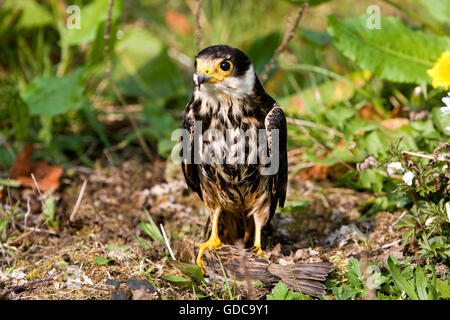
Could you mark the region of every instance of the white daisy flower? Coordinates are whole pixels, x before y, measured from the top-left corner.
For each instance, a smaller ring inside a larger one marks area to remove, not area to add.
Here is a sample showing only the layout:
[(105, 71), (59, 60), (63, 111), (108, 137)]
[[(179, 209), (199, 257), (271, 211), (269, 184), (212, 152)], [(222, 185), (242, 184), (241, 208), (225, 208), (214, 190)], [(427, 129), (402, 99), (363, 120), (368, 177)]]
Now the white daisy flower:
[(445, 97), (441, 100), (444, 102), (445, 106), (443, 107), (441, 107), (441, 111), (442, 111), (444, 115), (450, 115), (450, 92), (449, 92), (447, 97)]
[(437, 217), (432, 217), (428, 218), (425, 222), (425, 225), (428, 226), (432, 224), (433, 222)]
[(414, 174), (412, 171), (409, 171), (404, 174), (402, 179), (404, 183), (410, 186), (412, 185), (414, 178), (415, 175)]
[(393, 175), (391, 174), (402, 173), (404, 172), (404, 170), (402, 166), (401, 162), (393, 162), (389, 164), (388, 163), (387, 170), (388, 176)]

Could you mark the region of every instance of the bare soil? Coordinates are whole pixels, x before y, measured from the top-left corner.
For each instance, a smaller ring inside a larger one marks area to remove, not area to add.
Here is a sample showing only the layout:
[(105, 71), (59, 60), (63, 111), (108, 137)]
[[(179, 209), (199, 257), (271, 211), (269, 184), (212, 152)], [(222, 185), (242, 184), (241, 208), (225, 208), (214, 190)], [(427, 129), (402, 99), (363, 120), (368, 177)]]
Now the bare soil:
[[(172, 164), (157, 160), (152, 164), (129, 161), (121, 165), (97, 169), (75, 168), (65, 172), (60, 189), (50, 194), (43, 194), (43, 198), (53, 197), (56, 201), (56, 216), (57, 226), (49, 227), (42, 214), (42, 200), (33, 189), (11, 188), (9, 197), (13, 203), (20, 201), (19, 209), (23, 214), (15, 218), (14, 227), (1, 249), (0, 282), (0, 295), (5, 299), (112, 299), (115, 287), (107, 284), (108, 279), (120, 280), (119, 289), (123, 290), (129, 299), (197, 299), (192, 288), (175, 286), (163, 278), (168, 275), (182, 275), (180, 271), (169, 263), (169, 254), (164, 244), (151, 240), (139, 227), (140, 221), (147, 221), (144, 208), (148, 210), (158, 226), (162, 224), (169, 235), (172, 248), (177, 252), (182, 243), (198, 241), (202, 238), (207, 218), (203, 205), (196, 195), (188, 190), (180, 169)], [(306, 200), (310, 203), (304, 208), (291, 208), (277, 213), (263, 235), (264, 255), (274, 263), (304, 263), (328, 260), (334, 263), (335, 271), (330, 277), (343, 279), (348, 259), (352, 257), (367, 259), (386, 259), (388, 254), (403, 257), (403, 251), (412, 249), (403, 247), (400, 242), (401, 232), (394, 226), (402, 212), (381, 212), (368, 219), (360, 219), (366, 203), (375, 197), (369, 193), (335, 187), (328, 181), (302, 181), (298, 175), (290, 178), (288, 201)], [(158, 290), (131, 290), (127, 282), (131, 279), (146, 280), (154, 283)], [(224, 288), (219, 285), (203, 287), (211, 299), (227, 298)], [(78, 211), (73, 216), (73, 209), (85, 178), (89, 180)], [(248, 298), (248, 286), (237, 284), (237, 298)], [(256, 298), (262, 298), (272, 290), (267, 286), (256, 286)], [(144, 250), (135, 239), (138, 235), (153, 244), (150, 249)], [(30, 213), (25, 221), (28, 197), (30, 201)], [(8, 198), (7, 191), (2, 190), (2, 201)]]

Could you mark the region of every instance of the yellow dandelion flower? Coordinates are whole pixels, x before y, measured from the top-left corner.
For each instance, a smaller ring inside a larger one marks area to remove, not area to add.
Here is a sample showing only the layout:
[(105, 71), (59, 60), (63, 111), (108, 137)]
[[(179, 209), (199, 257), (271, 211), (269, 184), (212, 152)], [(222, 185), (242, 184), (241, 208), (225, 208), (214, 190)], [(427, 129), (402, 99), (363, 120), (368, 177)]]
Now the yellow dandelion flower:
[(445, 88), (445, 90), (448, 90), (450, 83), (450, 51), (444, 51), (441, 55), (431, 69), (427, 70), (428, 75), (432, 78), (432, 86), (435, 88), (440, 87), (440, 86)]

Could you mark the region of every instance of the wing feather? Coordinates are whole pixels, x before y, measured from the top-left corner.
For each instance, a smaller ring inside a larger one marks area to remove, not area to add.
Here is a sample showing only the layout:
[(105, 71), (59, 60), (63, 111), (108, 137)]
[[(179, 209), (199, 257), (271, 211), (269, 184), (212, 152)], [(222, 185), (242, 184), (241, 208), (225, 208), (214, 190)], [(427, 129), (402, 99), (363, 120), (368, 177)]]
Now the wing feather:
[(187, 130), (189, 133), (188, 141), (190, 149), (189, 155), (182, 155), (180, 150), (180, 155), (182, 158), (182, 170), (187, 184), (189, 188), (198, 194), (203, 201), (202, 193), (200, 186), (199, 165), (194, 163), (194, 119), (191, 112), (189, 112), (193, 103), (193, 99), (187, 106), (183, 121), (183, 128)]
[(286, 119), (284, 113), (279, 105), (275, 103), (272, 109), (268, 113), (265, 118), (265, 124), (268, 141), (268, 147), (269, 155), (272, 156), (276, 150), (272, 150), (274, 147), (273, 141), (272, 130), (277, 129), (279, 134), (279, 142), (278, 144), (279, 148), (278, 152), (279, 156), (279, 165), (278, 172), (271, 177), (271, 204), (269, 221), (273, 217), (278, 203), (280, 207), (284, 206), (286, 195), (288, 171), (287, 156), (287, 128)]

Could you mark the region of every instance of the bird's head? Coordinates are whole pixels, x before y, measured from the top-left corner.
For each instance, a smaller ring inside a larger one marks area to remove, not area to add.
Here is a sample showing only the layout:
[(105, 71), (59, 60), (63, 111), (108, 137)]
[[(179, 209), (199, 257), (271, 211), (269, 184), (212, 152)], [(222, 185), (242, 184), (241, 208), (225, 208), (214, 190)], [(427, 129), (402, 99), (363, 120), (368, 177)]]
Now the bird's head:
[(256, 77), (253, 65), (247, 55), (240, 50), (226, 45), (216, 45), (205, 48), (196, 55), (195, 62), (194, 81), (199, 90), (207, 94), (214, 94), (221, 93), (233, 98), (239, 98), (251, 93), (254, 88)]

